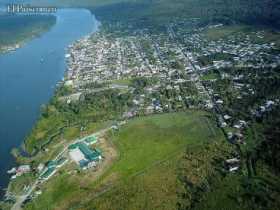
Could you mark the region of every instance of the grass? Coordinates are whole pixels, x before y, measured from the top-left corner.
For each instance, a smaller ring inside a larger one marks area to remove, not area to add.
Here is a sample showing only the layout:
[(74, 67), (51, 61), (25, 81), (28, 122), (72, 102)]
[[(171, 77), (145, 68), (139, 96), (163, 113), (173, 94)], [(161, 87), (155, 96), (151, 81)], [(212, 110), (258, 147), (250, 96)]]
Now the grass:
[[(131, 122), (118, 133), (114, 137), (113, 141), (117, 146), (120, 153), (120, 159), (111, 169), (110, 173), (117, 173), (122, 177), (126, 177), (146, 168), (148, 166), (157, 161), (159, 161), (177, 151), (184, 148), (184, 146), (191, 144), (200, 144), (208, 141), (210, 133), (207, 126), (204, 121), (202, 112), (195, 113), (189, 112), (185, 113), (181, 113), (157, 115), (149, 117), (137, 119)], [(200, 130), (205, 130), (206, 132), (201, 133)]]
[[(206, 144), (220, 143), (223, 138), (219, 130), (209, 121), (205, 112), (188, 112), (186, 113), (180, 113), (156, 115), (138, 119), (132, 121), (118, 133), (114, 137), (114, 141), (120, 152), (120, 158), (106, 174), (103, 178), (103, 182), (110, 182), (110, 178), (118, 176), (122, 180), (110, 190), (94, 199), (82, 205), (84, 209), (114, 210), (117, 209), (127, 210), (134, 209), (164, 209), (168, 210), (177, 209), (177, 204), (181, 198), (178, 193), (184, 191), (183, 185), (178, 178), (179, 163), (182, 161), (182, 157), (186, 148), (190, 148), (195, 153), (196, 149)], [(204, 150), (201, 157), (206, 157), (205, 152), (210, 153), (210, 150)], [(209, 164), (211, 158), (207, 158), (206, 163), (207, 167), (211, 167)], [(190, 170), (197, 170), (191, 166)]]
[(118, 79), (120, 80), (115, 80), (111, 81), (112, 84), (123, 85), (128, 85), (132, 84), (132, 83), (131, 79)]
[(10, 182), (9, 187), (9, 191), (14, 193), (17, 194), (22, 194), (23, 192), (24, 187), (29, 185), (30, 184), (34, 182), (35, 178), (35, 176), (31, 174), (23, 174), (23, 175), (18, 177)]
[(234, 26), (225, 26), (214, 28), (207, 29), (205, 32), (205, 35), (208, 40), (212, 40), (214, 41), (225, 38), (236, 33), (244, 31), (249, 30), (249, 27), (245, 25), (236, 25)]
[[(46, 189), (42, 189), (45, 190), (44, 196), (39, 196), (39, 199), (35, 199), (32, 203), (32, 205), (27, 205), (27, 209), (55, 209), (55, 203), (61, 203), (62, 206), (64, 204), (63, 203), (69, 199), (70, 201), (73, 197), (73, 192), (79, 192), (79, 187), (78, 183), (71, 179), (71, 176), (64, 173), (64, 174), (61, 175), (52, 179), (54, 180), (50, 183), (48, 183), (48, 188)], [(47, 191), (47, 195), (46, 197), (46, 193)]]
[[(279, 209), (279, 190), (279, 179), (277, 175), (273, 175), (269, 169), (262, 163), (258, 162), (257, 167), (258, 175), (250, 179), (240, 171), (241, 172), (231, 173), (224, 177), (218, 177), (212, 178), (211, 191), (204, 193), (204, 199), (195, 206), (194, 210), (202, 210), (207, 209), (212, 210), (234, 210), (238, 209), (242, 210), (253, 209)], [(249, 187), (248, 183), (258, 183), (260, 184), (253, 187)], [(264, 202), (269, 196), (271, 200), (267, 203)]]
[(224, 178), (215, 180), (215, 182), (212, 187), (212, 191), (205, 194), (205, 199), (197, 205), (194, 209), (195, 210), (214, 209), (212, 210), (236, 210), (237, 208), (241, 210), (245, 210), (248, 208), (240, 206), (239, 207), (237, 203), (231, 196), (236, 196), (236, 195), (240, 190), (241, 186), (240, 185), (240, 181), (241, 177), (240, 174), (231, 174)]
[(178, 201), (177, 191), (183, 186), (178, 184), (177, 175), (175, 172), (177, 168), (177, 162), (180, 158), (182, 153), (181, 152), (174, 158), (170, 159), (163, 163), (152, 168), (146, 172), (139, 175), (133, 177), (125, 182), (123, 182), (110, 191), (94, 200), (87, 203), (82, 207), (85, 209), (94, 209), (94, 208), (102, 210), (129, 209), (150, 209), (173, 210), (177, 209), (176, 204)]
[[(206, 143), (220, 141), (223, 137), (220, 131), (214, 126), (209, 118), (210, 114), (202, 111), (190, 111), (183, 113), (176, 113), (155, 115), (133, 119), (119, 130), (109, 134), (119, 153), (119, 157), (107, 171), (97, 180), (88, 180), (86, 184), (84, 182), (85, 175), (92, 172), (87, 172), (75, 175), (68, 175), (66, 170), (61, 171), (62, 175), (52, 178), (44, 188), (43, 194), (36, 199), (25, 208), (28, 209), (40, 209), (48, 207), (51, 209), (69, 209), (70, 205), (74, 209), (80, 209), (82, 205), (86, 209), (93, 209), (94, 206), (101, 210), (118, 209), (158, 209), (159, 205), (164, 207), (161, 209), (175, 209), (177, 200), (176, 190), (178, 189), (176, 171), (177, 163), (186, 147), (195, 145), (198, 146)], [(107, 193), (102, 193), (96, 197), (96, 196), (105, 189)]]
[(80, 127), (67, 127), (69, 128), (65, 128), (64, 131), (63, 137), (68, 140), (71, 140), (77, 138), (80, 134)]
[(216, 73), (210, 72), (212, 73), (208, 73), (202, 76), (201, 79), (204, 80), (212, 80), (220, 78), (218, 77), (220, 76)]
[(24, 147), (25, 145), (25, 150), (30, 153), (32, 153), (34, 151), (34, 147), (43, 142), (47, 140), (51, 134), (57, 132), (57, 129), (65, 124), (63, 117), (59, 116), (51, 115), (51, 116), (47, 118), (43, 117), (39, 117), (41, 118), (36, 122), (36, 124), (29, 135), (26, 137)]
[(258, 43), (262, 44), (263, 43), (275, 43), (275, 46), (278, 48), (280, 48), (280, 33), (278, 31), (268, 30), (270, 29), (266, 29), (262, 32), (264, 32), (262, 38), (255, 36), (254, 39), (255, 42)]

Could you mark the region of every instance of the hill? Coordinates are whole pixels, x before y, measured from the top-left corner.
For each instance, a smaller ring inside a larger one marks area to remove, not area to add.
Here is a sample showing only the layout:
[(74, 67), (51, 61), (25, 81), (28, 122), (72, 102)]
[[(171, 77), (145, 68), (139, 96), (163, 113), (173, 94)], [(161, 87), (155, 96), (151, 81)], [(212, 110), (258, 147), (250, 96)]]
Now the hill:
[(99, 0), (87, 0), (77, 1), (69, 0), (49, 1), (43, 0), (37, 1), (31, 0), (32, 3), (37, 4), (47, 4), (62, 7), (85, 7), (90, 9), (100, 20), (115, 21), (119, 20), (122, 21), (154, 23), (159, 24), (178, 18), (200, 18), (208, 22), (213, 22), (236, 23), (240, 22), (255, 25), (267, 25), (279, 28), (280, 24), (279, 20), (280, 16), (279, 10), (280, 6), (278, 1), (268, 0), (253, 0), (249, 1), (243, 0), (229, 0), (225, 1), (209, 0), (138, 0), (107, 0), (103, 1)]
[(4, 15), (0, 15), (0, 52), (10, 51), (8, 49), (13, 49), (18, 47), (27, 41), (39, 35), (48, 30), (55, 24), (56, 20), (55, 16), (46, 16), (30, 15), (26, 16), (20, 15), (10, 15), (6, 14)]

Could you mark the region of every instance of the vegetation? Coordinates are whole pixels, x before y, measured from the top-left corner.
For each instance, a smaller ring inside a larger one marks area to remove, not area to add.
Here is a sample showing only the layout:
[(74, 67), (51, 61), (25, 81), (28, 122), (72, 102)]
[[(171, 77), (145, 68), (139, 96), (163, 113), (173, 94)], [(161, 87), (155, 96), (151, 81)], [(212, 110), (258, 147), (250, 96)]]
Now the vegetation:
[(25, 42), (39, 35), (48, 30), (55, 24), (56, 20), (55, 16), (48, 16), (44, 15), (40, 16), (36, 15), (21, 16), (17, 15), (0, 15), (0, 51), (6, 51), (8, 47), (14, 47), (18, 44), (20, 45)]
[[(233, 174), (228, 174), (223, 166), (224, 160), (233, 156), (236, 152), (230, 145), (225, 142), (219, 130), (213, 126), (208, 114), (201, 112), (190, 112), (156, 115), (133, 120), (121, 129), (109, 135), (120, 152), (117, 160), (97, 181), (89, 178), (85, 173), (69, 175), (66, 169), (48, 183), (44, 188), (43, 194), (27, 205), (25, 209), (39, 209), (45, 207), (52, 209), (66, 209), (70, 206), (74, 209), (139, 209), (143, 208), (152, 209), (237, 209), (261, 209), (265, 207), (272, 209), (277, 209), (277, 201), (278, 195), (276, 190), (279, 183), (278, 177), (271, 176), (268, 168), (264, 168), (261, 162), (257, 165), (258, 175), (248, 180), (245, 169)], [(266, 200), (268, 192), (269, 198), (276, 202), (270, 202)], [(202, 129), (207, 132), (198, 132)], [(270, 177), (269, 181), (266, 177)]]
[(242, 31), (249, 31), (251, 28), (247, 25), (229, 25), (231, 26), (226, 26), (214, 28), (208, 28), (205, 32), (206, 38), (210, 40), (216, 40), (225, 38), (230, 36), (231, 35), (235, 35), (233, 34), (240, 33)]
[[(80, 128), (85, 127), (89, 123), (97, 123), (112, 120), (119, 116), (121, 112), (127, 106), (126, 103), (129, 103), (129, 98), (131, 97), (128, 93), (118, 94), (117, 90), (107, 90), (100, 92), (89, 94), (84, 96), (84, 100), (78, 101), (74, 101), (68, 104), (58, 99), (61, 94), (59, 89), (57, 95), (57, 96), (53, 98), (49, 105), (46, 106), (49, 108), (44, 108), (40, 119), (29, 136), (27, 138), (25, 142), (25, 148), (31, 155), (31, 153), (35, 154), (39, 150), (43, 149), (48, 143), (54, 137), (66, 132), (66, 138), (70, 140), (73, 135), (78, 133)], [(68, 127), (68, 130), (63, 130)], [(73, 131), (69, 131), (70, 128)]]
[[(111, 142), (118, 152), (118, 157), (107, 170), (96, 179), (92, 173), (63, 169), (43, 187), (43, 194), (35, 199), (24, 208), (29, 209), (121, 209), (177, 209), (181, 210), (192, 209), (200, 210), (209, 209), (279, 209), (279, 118), (279, 112), (276, 108), (269, 113), (253, 118), (251, 113), (268, 100), (279, 98), (279, 69), (268, 68), (255, 70), (248, 67), (230, 68), (211, 70), (201, 77), (204, 86), (211, 85), (217, 98), (223, 100), (222, 113), (227, 113), (234, 119), (243, 119), (248, 123), (244, 133), (246, 143), (229, 146), (221, 132), (214, 124), (212, 115), (203, 111), (185, 110), (200, 99), (195, 98), (188, 101), (173, 101), (166, 111), (178, 113), (161, 114), (144, 117), (142, 112), (118, 131), (114, 131), (107, 136), (107, 141)], [(66, 103), (59, 99), (64, 96), (71, 94), (73, 89), (61, 87), (50, 103), (42, 108), (42, 116), (25, 142), (25, 148), (38, 162), (52, 158), (60, 149), (63, 143), (92, 131), (108, 122), (122, 119), (122, 114), (128, 111), (133, 102), (133, 97), (144, 93), (144, 89), (160, 82), (158, 78), (142, 78), (137, 78), (111, 81), (112, 84), (126, 85), (133, 87), (133, 91), (106, 90), (82, 95), (80, 100)], [(157, 26), (155, 30), (166, 30), (165, 24), (178, 18), (193, 17), (201, 17), (203, 26), (208, 23), (224, 23), (226, 26), (205, 30), (205, 37), (210, 41), (224, 39), (241, 31), (251, 31), (249, 27), (242, 25), (228, 27), (228, 24), (239, 22), (259, 25), (268, 23), (275, 27), (279, 27), (279, 20), (274, 16), (263, 14), (259, 17), (249, 11), (251, 5), (249, 1), (237, 0), (232, 12), (227, 1), (219, 4), (215, 1), (179, 0), (175, 1), (165, 0), (156, 1), (140, 0), (134, 2), (118, 0), (70, 2), (62, 0), (58, 3), (70, 6), (86, 6), (103, 21), (117, 21), (132, 24), (135, 28)], [(150, 95), (159, 103), (179, 96), (176, 91), (163, 88)], [(197, 60), (204, 66), (211, 64), (213, 60), (232, 60), (231, 54), (218, 53), (202, 57)], [(241, 159), (239, 171), (230, 174), (225, 165), (225, 159), (236, 157)], [(175, 60), (170, 67), (178, 69), (170, 79), (184, 78), (185, 74), (180, 72), (184, 67), (179, 60)], [(192, 84), (188, 87), (181, 84), (177, 86), (184, 96), (197, 91)], [(150, 47), (150, 43), (140, 40), (142, 49), (146, 51), (150, 61), (154, 62)], [(277, 42), (277, 34), (272, 32), (264, 39)], [(240, 85), (242, 95), (233, 87), (238, 81), (251, 86)], [(86, 88), (102, 88), (105, 84), (98, 83)], [(176, 57), (172, 51), (167, 51), (167, 58), (172, 59)], [(224, 131), (236, 132), (234, 128), (225, 128)], [(255, 1), (257, 8), (264, 4), (260, 1)], [(228, 125), (232, 126), (236, 123), (229, 118)], [(245, 14), (235, 15), (240, 8)], [(223, 70), (228, 71), (228, 75), (220, 76)], [(50, 147), (51, 152), (41, 152)], [(243, 80), (239, 80), (241, 73)], [(210, 82), (217, 79), (215, 83)], [(256, 42), (260, 42), (256, 37)]]
[(201, 78), (201, 79), (206, 81), (207, 80), (211, 80), (218, 79), (219, 78), (219, 74), (218, 74), (215, 72), (208, 72), (208, 73), (203, 75)]
[[(105, 21), (117, 20), (136, 24), (137, 26), (146, 25), (150, 23), (156, 25), (160, 25), (164, 23), (169, 22), (177, 18), (200, 18), (207, 22), (222, 22), (229, 24), (239, 22), (255, 25), (266, 25), (274, 27), (280, 27), (279, 16), (279, 6), (276, 1), (270, 1), (254, 0), (250, 1), (244, 0), (233, 0), (227, 1), (205, 0), (202, 1), (198, 0), (137, 0), (133, 1), (125, 0), (84, 0), (80, 1), (60, 0), (55, 2), (55, 6), (70, 7), (85, 7), (91, 9), (93, 12), (100, 20)], [(32, 3), (45, 5), (50, 3), (45, 0), (30, 0)]]
[[(60, 177), (50, 181), (43, 194), (36, 199), (32, 203), (28, 204), (26, 209), (37, 209), (47, 205), (51, 210), (54, 206), (60, 209), (66, 209), (70, 206), (83, 207), (90, 209), (97, 207), (97, 209), (128, 209), (144, 206), (148, 208), (155, 208), (165, 202), (164, 208), (176, 209), (176, 204), (179, 198), (176, 194), (177, 189), (183, 190), (174, 171), (179, 170), (177, 161), (181, 160), (186, 148), (199, 148), (205, 144), (219, 144), (224, 141), (221, 133), (212, 123), (211, 117), (208, 113), (197, 111), (189, 111), (185, 113), (176, 113), (156, 115), (134, 119), (118, 131), (115, 131), (108, 136), (116, 146), (119, 152), (119, 157), (111, 167), (97, 180), (93, 180), (87, 179), (85, 174), (81, 174), (77, 176), (62, 175), (65, 184), (60, 184)], [(75, 188), (75, 190), (66, 190), (64, 199), (54, 196), (54, 190), (58, 193), (65, 194), (63, 192), (69, 184), (69, 189)], [(78, 185), (87, 180), (86, 189)], [(149, 195), (156, 197), (152, 201)], [(206, 132), (199, 132), (203, 129)]]
[(23, 192), (24, 188), (28, 186), (30, 184), (34, 182), (35, 178), (35, 174), (31, 173), (32, 174), (25, 174), (21, 176), (16, 179), (11, 181), (9, 185), (9, 191), (13, 192), (17, 194), (19, 193), (19, 194)]
[[(122, 177), (126, 177), (144, 169), (149, 166), (154, 162), (159, 161), (175, 153), (175, 154), (186, 145), (193, 144), (199, 144), (212, 140), (210, 137), (214, 135), (212, 130), (209, 130), (207, 123), (208, 122), (202, 112), (196, 112), (188, 111), (190, 112), (182, 113), (157, 115), (149, 117), (140, 118), (129, 123), (129, 125), (125, 127), (115, 136), (113, 141), (119, 150), (120, 154), (120, 160), (111, 168), (109, 173), (116, 173)], [(204, 133), (199, 133), (200, 128), (207, 131)], [(131, 130), (136, 130), (132, 134)]]

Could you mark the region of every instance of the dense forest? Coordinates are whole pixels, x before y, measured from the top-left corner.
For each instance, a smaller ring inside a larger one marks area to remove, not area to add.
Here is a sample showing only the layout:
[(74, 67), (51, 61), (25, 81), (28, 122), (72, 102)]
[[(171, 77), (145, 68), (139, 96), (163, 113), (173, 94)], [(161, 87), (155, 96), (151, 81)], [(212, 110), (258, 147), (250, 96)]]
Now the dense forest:
[(40, 15), (42, 16), (34, 15), (30, 15), (26, 16), (20, 15), (15, 15), (3, 14), (1, 15), (0, 16), (0, 46), (13, 45), (18, 43), (19, 42), (29, 39), (34, 36), (36, 36), (50, 27), (56, 22), (56, 20), (55, 16), (47, 15)]
[(83, 7), (88, 8), (101, 20), (128, 21), (132, 23), (141, 23), (145, 22), (145, 24), (152, 23), (161, 24), (167, 21), (170, 21), (176, 18), (184, 18), (188, 17), (193, 18), (201, 18), (207, 22), (211, 21), (215, 21), (227, 23), (237, 23), (239, 22), (257, 25), (267, 25), (279, 28), (280, 24), (280, 2), (276, 0), (132, 0), (83, 0), (79, 1), (63, 0), (56, 1), (38, 0), (28, 0), (31, 4), (48, 5), (66, 7)]
[(134, 22), (143, 21), (147, 22), (160, 23), (164, 21), (169, 21), (175, 18), (185, 17), (200, 18), (207, 22), (211, 21), (229, 23), (237, 23), (239, 22), (256, 25), (265, 25), (279, 28), (280, 24), (280, 5), (279, 1), (271, 0), (267, 0), (263, 1), (259, 0), (252, 0), (248, 1), (242, 0), (227, 0), (223, 1), (219, 0), (204, 0), (200, 1), (196, 0), (178, 0), (174, 1), (166, 0), (139, 0), (137, 1), (116, 1), (117, 3), (101, 6), (95, 6), (89, 3), (88, 4), (91, 9), (100, 19), (111, 20), (128, 20)]

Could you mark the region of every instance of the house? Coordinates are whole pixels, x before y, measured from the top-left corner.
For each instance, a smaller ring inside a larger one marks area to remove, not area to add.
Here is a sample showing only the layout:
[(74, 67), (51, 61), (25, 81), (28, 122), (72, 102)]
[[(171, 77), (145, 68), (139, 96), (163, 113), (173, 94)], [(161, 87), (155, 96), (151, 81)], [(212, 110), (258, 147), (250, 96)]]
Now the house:
[(28, 173), (32, 170), (31, 169), (30, 165), (22, 165), (18, 167), (16, 171), (16, 175), (19, 176), (23, 174)]
[(239, 162), (241, 161), (237, 158), (230, 158), (232, 159), (227, 159), (226, 162), (228, 164), (234, 164)]
[(224, 114), (224, 119), (227, 120), (231, 119), (231, 116), (230, 116), (226, 114), (225, 116)]
[(231, 167), (229, 168), (229, 172), (233, 172), (238, 170), (239, 168), (239, 166), (234, 166), (236, 167)]
[(216, 104), (223, 104), (223, 101), (220, 99), (216, 101)]

